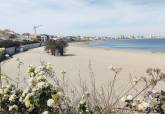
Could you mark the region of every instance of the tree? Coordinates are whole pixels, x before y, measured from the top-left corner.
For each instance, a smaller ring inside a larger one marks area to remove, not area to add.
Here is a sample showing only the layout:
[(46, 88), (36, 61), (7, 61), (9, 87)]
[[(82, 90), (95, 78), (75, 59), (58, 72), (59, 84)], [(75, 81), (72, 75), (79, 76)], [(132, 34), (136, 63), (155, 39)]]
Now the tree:
[(51, 52), (51, 54), (55, 56), (55, 55), (59, 54), (59, 55), (63, 56), (65, 51), (64, 52), (64, 48), (68, 46), (68, 44), (65, 40), (61, 39), (57, 40), (50, 40), (48, 41), (46, 46), (45, 49), (46, 51)]

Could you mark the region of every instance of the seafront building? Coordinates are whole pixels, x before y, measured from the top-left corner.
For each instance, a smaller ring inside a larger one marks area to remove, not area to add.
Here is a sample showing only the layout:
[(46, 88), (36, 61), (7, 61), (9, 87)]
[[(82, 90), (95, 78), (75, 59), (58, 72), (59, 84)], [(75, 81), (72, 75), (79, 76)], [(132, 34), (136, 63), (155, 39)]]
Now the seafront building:
[(64, 39), (70, 41), (83, 41), (100, 40), (104, 40), (115, 39), (113, 40), (120, 39), (152, 39), (161, 38), (165, 38), (165, 35), (156, 34), (152, 34), (147, 36), (135, 34), (119, 35), (114, 35), (116, 36), (111, 35), (99, 36), (86, 35), (82, 36), (78, 35), (79, 36), (61, 36), (45, 34), (38, 34), (26, 32), (22, 34), (20, 34), (8, 29), (4, 29), (6, 30), (0, 30), (0, 40), (16, 40), (14, 39), (19, 40), (37, 40), (44, 41), (44, 42), (50, 39), (56, 40), (60, 39)]

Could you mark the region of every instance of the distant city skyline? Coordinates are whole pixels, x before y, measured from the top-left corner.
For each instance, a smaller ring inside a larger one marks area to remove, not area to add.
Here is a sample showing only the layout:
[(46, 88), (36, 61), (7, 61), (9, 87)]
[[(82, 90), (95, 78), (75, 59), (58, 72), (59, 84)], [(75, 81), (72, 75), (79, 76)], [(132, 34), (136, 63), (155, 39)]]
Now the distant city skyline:
[(63, 35), (119, 35), (126, 34), (147, 35), (152, 34), (165, 35), (165, 17), (164, 13), (165, 9), (165, 0), (9, 0), (1, 0), (0, 9), (0, 29), (11, 29), (15, 31), (20, 33), (29, 32), (34, 32), (32, 27), (41, 24), (44, 26), (37, 29), (38, 33), (56, 34)]

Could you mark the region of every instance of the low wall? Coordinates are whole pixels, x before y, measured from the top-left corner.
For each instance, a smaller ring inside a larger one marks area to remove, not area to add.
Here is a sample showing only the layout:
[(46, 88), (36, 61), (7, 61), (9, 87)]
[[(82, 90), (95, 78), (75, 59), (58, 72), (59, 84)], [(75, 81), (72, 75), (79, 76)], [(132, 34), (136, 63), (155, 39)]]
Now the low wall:
[(45, 46), (46, 44), (46, 42), (42, 42), (41, 45), (41, 46)]
[(5, 54), (7, 54), (12, 55), (16, 53), (16, 48), (14, 47), (9, 47), (11, 48), (6, 48), (5, 50)]
[(36, 43), (32, 44), (22, 45), (21, 48), (23, 48), (23, 51), (26, 51), (30, 49), (39, 47), (40, 45), (40, 43)]
[[(17, 48), (15, 47), (6, 48), (5, 50), (5, 54), (9, 54), (10, 56), (15, 54), (16, 53), (29, 50), (29, 49), (36, 48), (40, 46), (44, 46), (40, 44), (42, 43), (35, 43), (31, 44), (23, 45)], [(2, 53), (0, 53), (0, 61), (4, 59), (4, 52)]]
[(0, 63), (2, 59), (3, 59), (4, 55), (3, 51), (1, 54), (0, 52)]

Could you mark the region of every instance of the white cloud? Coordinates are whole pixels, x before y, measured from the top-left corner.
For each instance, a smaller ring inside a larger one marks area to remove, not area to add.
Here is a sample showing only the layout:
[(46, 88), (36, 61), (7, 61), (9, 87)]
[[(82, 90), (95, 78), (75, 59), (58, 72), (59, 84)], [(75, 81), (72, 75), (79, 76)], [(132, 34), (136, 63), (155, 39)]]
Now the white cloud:
[[(0, 6), (0, 27), (5, 28), (10, 28), (15, 30), (19, 32), (33, 32), (33, 26), (39, 24), (45, 25), (39, 29), (39, 32), (51, 33), (52, 34), (59, 34), (57, 33), (69, 35), (74, 34), (112, 34), (135, 33), (150, 33), (154, 32), (159, 33), (163, 33), (165, 28), (163, 25), (165, 24), (165, 17), (164, 13), (165, 9), (165, 4), (160, 0), (156, 3), (149, 0), (144, 0), (141, 2), (136, 3), (129, 0), (111, 0), (111, 3), (107, 0), (49, 0), (2, 0)], [(145, 3), (142, 2), (146, 1)]]

